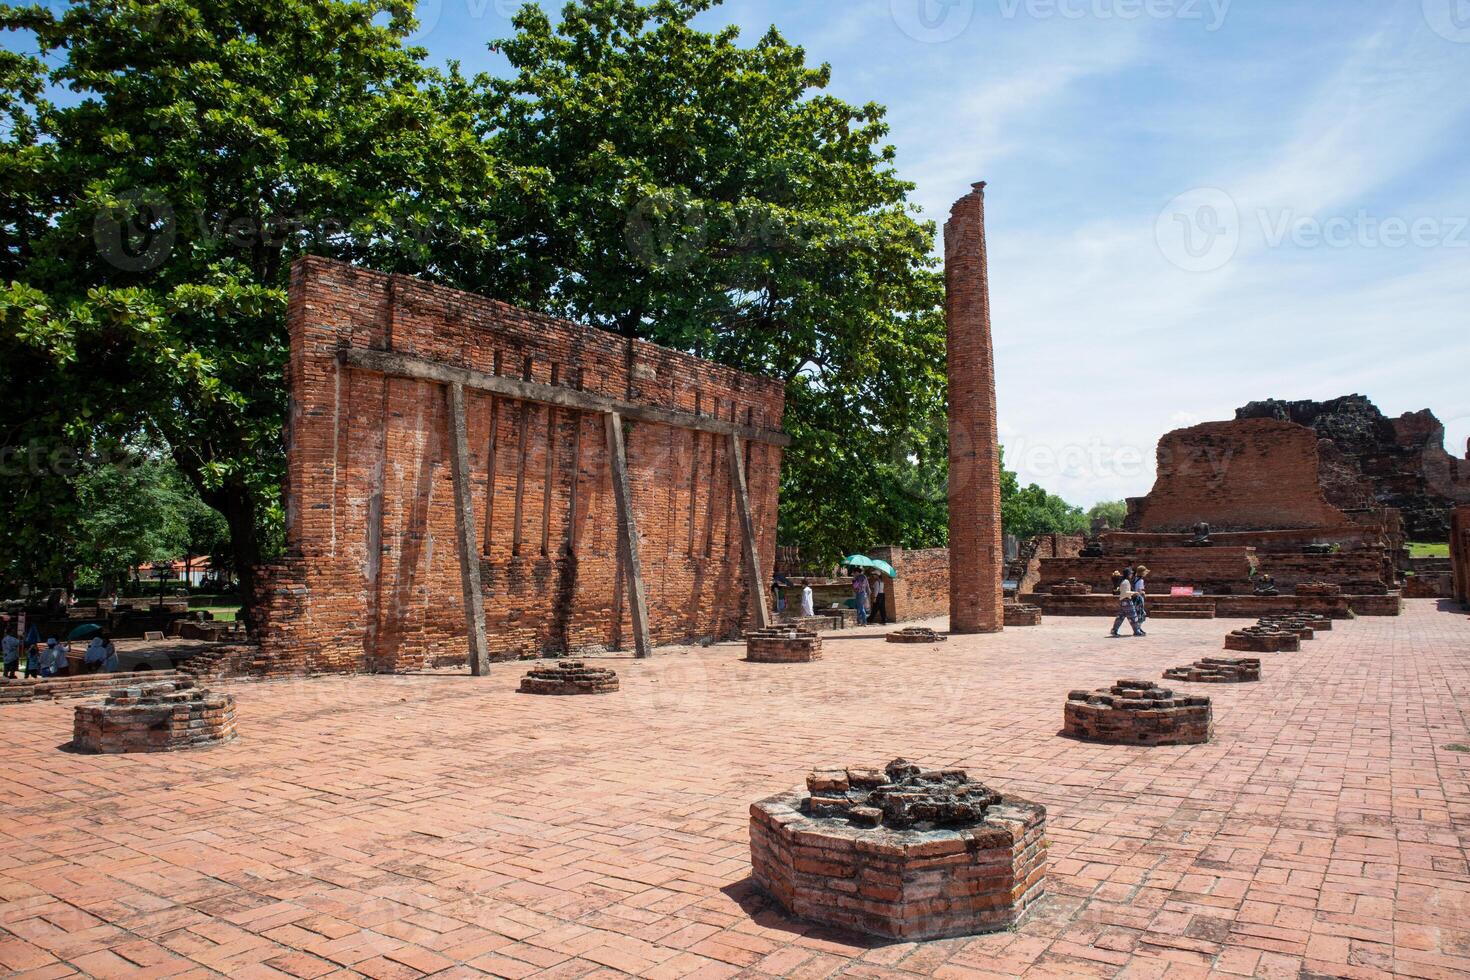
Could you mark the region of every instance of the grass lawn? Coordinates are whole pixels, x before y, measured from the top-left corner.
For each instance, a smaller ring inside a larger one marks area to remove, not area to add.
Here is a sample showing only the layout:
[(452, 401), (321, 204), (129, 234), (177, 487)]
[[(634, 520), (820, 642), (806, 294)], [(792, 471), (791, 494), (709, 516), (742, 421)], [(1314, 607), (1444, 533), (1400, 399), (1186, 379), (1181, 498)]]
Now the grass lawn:
[(1411, 558), (1446, 558), (1450, 556), (1448, 543), (1411, 543), (1407, 545)]
[(212, 606), (204, 608), (211, 613), (214, 621), (225, 622), (232, 622), (236, 620), (241, 610), (241, 606)]

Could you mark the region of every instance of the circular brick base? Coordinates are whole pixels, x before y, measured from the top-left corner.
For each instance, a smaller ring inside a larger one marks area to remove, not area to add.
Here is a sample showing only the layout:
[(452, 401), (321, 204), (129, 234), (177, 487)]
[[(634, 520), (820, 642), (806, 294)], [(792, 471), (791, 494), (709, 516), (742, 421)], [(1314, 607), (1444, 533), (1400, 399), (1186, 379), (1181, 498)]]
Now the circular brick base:
[[(969, 784), (962, 772), (923, 773), (941, 788), (957, 788), (959, 794), (931, 794), (892, 784), (882, 770), (838, 770), (812, 774), (806, 787), (752, 804), (750, 830), (753, 875), (756, 883), (791, 915), (837, 928), (901, 940), (915, 941), (977, 934), (1013, 927), (1045, 893), (1045, 807)], [(845, 815), (840, 804), (867, 802), (868, 792), (886, 784), (892, 796), (880, 811), (874, 806), (852, 806), (849, 812), (878, 826), (864, 826)], [(883, 822), (902, 813), (938, 817), (898, 829)], [(943, 814), (969, 813), (962, 823), (945, 823)]]
[(1187, 666), (1172, 668), (1164, 672), (1163, 679), (1170, 681), (1197, 683), (1243, 683), (1259, 681), (1261, 677), (1261, 661), (1257, 659), (1206, 658)]
[(611, 693), (619, 691), (619, 681), (615, 672), (604, 668), (588, 667), (583, 661), (561, 661), (553, 665), (534, 668), (523, 677), (518, 692), (539, 695), (563, 696), (594, 695)]
[(789, 627), (774, 627), (748, 632), (746, 636), (746, 659), (751, 662), (766, 663), (808, 663), (822, 659), (822, 638), (816, 633), (805, 629)]
[(932, 628), (922, 627), (913, 627), (887, 634), (885, 638), (887, 643), (910, 644), (941, 643), (948, 640), (948, 636), (935, 632)]
[(113, 692), (101, 703), (82, 705), (75, 709), (72, 748), (80, 752), (110, 754), (164, 752), (206, 747), (231, 741), (236, 737), (234, 696), (195, 688), (191, 680), (180, 680), (159, 684), (128, 687)]
[(1198, 744), (1209, 741), (1212, 724), (1212, 708), (1210, 698), (1177, 694), (1147, 681), (1122, 680), (1111, 688), (1091, 692), (1075, 691), (1070, 694), (1064, 710), (1064, 735), (1088, 741), (1130, 745), (1152, 746)]

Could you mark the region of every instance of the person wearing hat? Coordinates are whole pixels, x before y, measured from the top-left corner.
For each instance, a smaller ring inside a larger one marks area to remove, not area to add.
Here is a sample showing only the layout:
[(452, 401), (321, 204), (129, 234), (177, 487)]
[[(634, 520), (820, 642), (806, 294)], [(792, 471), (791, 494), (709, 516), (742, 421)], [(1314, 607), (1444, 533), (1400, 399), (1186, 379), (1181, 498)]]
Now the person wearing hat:
[(1120, 637), (1119, 629), (1125, 621), (1129, 623), (1135, 636), (1146, 636), (1145, 632), (1140, 628), (1136, 606), (1134, 602), (1133, 581), (1133, 571), (1131, 567), (1122, 571), (1117, 584), (1117, 595), (1119, 603), (1119, 613), (1110, 632), (1110, 637)]
[(1146, 605), (1147, 587), (1146, 579), (1150, 573), (1148, 568), (1143, 565), (1139, 565), (1134, 573), (1133, 589), (1134, 593), (1134, 602), (1137, 612), (1139, 625), (1141, 625), (1148, 620), (1148, 613)]

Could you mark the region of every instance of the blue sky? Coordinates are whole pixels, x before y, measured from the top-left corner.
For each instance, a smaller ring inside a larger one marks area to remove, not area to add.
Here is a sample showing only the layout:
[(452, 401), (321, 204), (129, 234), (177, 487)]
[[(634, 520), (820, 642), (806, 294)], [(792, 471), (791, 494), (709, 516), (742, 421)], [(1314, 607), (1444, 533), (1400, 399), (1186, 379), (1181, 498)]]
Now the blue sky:
[[(752, 43), (770, 23), (833, 68), (832, 92), (851, 101), (888, 105), (900, 169), (927, 217), (940, 221), (973, 180), (986, 179), (1001, 432), (1010, 463), (1029, 479), (1082, 504), (1148, 491), (1157, 437), (1174, 427), (1230, 416), (1236, 406), (1264, 397), (1323, 398), (1360, 391), (1391, 415), (1429, 407), (1447, 423), (1450, 450), (1463, 455), (1470, 429), (1470, 0), (732, 0), (701, 18), (709, 26), (737, 23)], [(459, 58), (468, 68), (503, 69), (484, 42), (509, 32), (510, 0), (426, 0), (420, 39), (436, 59)]]

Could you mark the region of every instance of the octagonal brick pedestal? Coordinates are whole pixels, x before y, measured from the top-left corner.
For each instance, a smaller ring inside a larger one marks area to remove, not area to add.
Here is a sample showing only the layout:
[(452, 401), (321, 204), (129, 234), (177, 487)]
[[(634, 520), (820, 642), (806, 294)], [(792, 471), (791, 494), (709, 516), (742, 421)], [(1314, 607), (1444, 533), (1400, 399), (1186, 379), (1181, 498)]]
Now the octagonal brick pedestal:
[(590, 666), (581, 660), (567, 660), (533, 668), (520, 680), (519, 693), (558, 696), (596, 695), (617, 692), (620, 686), (617, 674), (611, 669)]
[(789, 626), (778, 626), (746, 632), (746, 658), (749, 662), (762, 663), (809, 663), (822, 659), (822, 637), (811, 630)]
[(1142, 746), (1184, 745), (1209, 742), (1212, 726), (1212, 703), (1208, 697), (1181, 695), (1148, 681), (1120, 680), (1114, 687), (1095, 691), (1073, 691), (1065, 705), (1063, 735), (1087, 741)]
[(195, 688), (192, 680), (180, 680), (118, 689), (109, 694), (103, 701), (75, 708), (72, 748), (78, 752), (111, 754), (179, 751), (226, 743), (236, 738), (234, 696)]
[[(1045, 893), (1045, 807), (1024, 800), (1002, 796), (967, 780), (963, 771), (924, 772), (899, 760), (886, 770), (838, 770), (809, 776), (808, 786), (752, 804), (750, 829), (753, 875), (757, 885), (793, 916), (837, 928), (899, 940), (926, 940), (1003, 930), (1016, 924)], [(911, 825), (895, 827), (884, 824), (890, 819)], [(887, 794), (882, 804), (871, 797)]]

